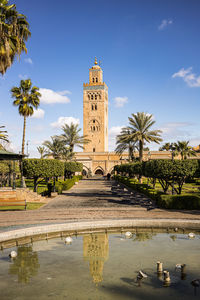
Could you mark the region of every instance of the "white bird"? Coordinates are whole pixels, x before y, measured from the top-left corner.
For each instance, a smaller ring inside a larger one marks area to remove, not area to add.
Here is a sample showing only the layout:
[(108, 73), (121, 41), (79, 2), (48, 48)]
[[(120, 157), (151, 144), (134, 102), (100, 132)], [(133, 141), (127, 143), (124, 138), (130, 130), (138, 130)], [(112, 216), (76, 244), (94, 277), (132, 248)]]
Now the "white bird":
[(132, 233), (130, 232), (126, 232), (125, 234), (126, 238), (131, 238), (132, 237)]
[(71, 244), (73, 240), (69, 235), (68, 237), (66, 237), (65, 241), (67, 244)]
[(15, 251), (11, 251), (10, 255), (9, 253), (10, 258), (16, 258), (17, 256), (17, 252)]
[(195, 238), (195, 234), (191, 232), (191, 233), (188, 234), (188, 237), (191, 238)]

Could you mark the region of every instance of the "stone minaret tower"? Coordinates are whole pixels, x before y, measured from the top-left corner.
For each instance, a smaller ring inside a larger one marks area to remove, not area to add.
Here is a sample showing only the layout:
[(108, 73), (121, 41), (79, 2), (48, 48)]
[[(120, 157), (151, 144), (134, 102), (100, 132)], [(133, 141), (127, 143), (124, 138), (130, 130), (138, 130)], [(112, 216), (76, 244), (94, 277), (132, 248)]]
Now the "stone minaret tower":
[(98, 64), (95, 57), (95, 65), (89, 69), (89, 83), (84, 83), (83, 86), (83, 134), (88, 136), (86, 137), (92, 141), (84, 146), (85, 149), (84, 152), (108, 152), (108, 89), (107, 85), (103, 81), (103, 72), (101, 68)]

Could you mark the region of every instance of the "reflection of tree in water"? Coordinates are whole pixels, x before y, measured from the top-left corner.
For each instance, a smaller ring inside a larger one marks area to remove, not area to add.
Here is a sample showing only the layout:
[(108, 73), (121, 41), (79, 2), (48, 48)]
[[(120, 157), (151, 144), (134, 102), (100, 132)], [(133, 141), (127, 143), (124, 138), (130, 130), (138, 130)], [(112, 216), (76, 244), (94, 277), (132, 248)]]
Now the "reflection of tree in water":
[(18, 247), (17, 253), (18, 253), (17, 257), (13, 260), (13, 262), (9, 269), (9, 274), (16, 275), (18, 275), (18, 282), (28, 283), (30, 280), (30, 278), (36, 275), (40, 266), (39, 263), (38, 258), (38, 254), (32, 250), (32, 246), (21, 246), (23, 247)]
[(154, 235), (155, 236), (156, 234), (155, 233), (141, 232), (140, 233), (136, 233), (133, 238), (133, 241), (144, 241), (152, 239)]
[(92, 234), (90, 235), (84, 235), (83, 240), (83, 254), (85, 261), (89, 261), (90, 271), (91, 274), (93, 278), (93, 282), (97, 284), (101, 282), (103, 279), (103, 275), (102, 277), (103, 271), (104, 263), (108, 258), (109, 250), (108, 235), (106, 234)]

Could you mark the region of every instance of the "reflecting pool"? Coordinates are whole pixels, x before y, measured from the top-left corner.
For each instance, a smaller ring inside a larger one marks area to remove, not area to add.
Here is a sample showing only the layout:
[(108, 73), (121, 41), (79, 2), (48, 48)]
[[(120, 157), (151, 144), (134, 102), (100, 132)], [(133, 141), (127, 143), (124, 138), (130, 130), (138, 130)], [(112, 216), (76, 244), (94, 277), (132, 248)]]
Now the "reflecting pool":
[[(126, 238), (124, 233), (93, 233), (80, 236), (71, 236), (73, 240), (71, 244), (65, 244), (65, 237), (39, 241), (0, 251), (0, 300), (45, 299), (94, 300), (123, 299), (200, 299), (200, 287), (191, 285), (191, 281), (200, 278), (200, 235), (196, 234), (194, 239), (189, 238), (188, 234), (172, 233), (139, 232), (133, 234), (130, 238)], [(162, 274), (157, 274), (157, 261), (163, 262), (163, 270), (169, 271), (171, 280), (169, 284), (164, 283)], [(14, 249), (17, 253), (16, 259), (9, 259), (9, 253)], [(186, 264), (184, 271), (180, 269), (180, 264)], [(146, 276), (138, 276), (140, 270)]]

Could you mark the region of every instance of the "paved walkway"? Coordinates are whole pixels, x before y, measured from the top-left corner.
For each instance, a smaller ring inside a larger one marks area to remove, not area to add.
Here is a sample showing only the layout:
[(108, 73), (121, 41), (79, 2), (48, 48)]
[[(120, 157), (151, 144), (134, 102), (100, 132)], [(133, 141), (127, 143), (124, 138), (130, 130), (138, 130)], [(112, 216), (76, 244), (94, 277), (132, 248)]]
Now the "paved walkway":
[(28, 211), (0, 211), (0, 232), (9, 229), (6, 227), (25, 225), (44, 224), (63, 223), (67, 221), (113, 219), (134, 219), (139, 218), (152, 219), (200, 219), (200, 211), (185, 211), (165, 210), (156, 208), (153, 202), (145, 196), (127, 189), (113, 181), (106, 181), (102, 179), (90, 179), (80, 181), (78, 185), (49, 201), (50, 202), (38, 210)]

